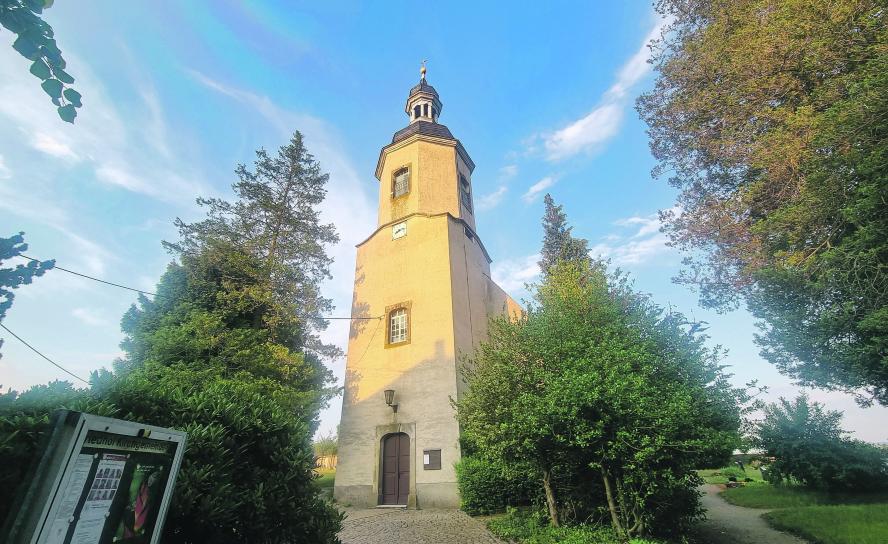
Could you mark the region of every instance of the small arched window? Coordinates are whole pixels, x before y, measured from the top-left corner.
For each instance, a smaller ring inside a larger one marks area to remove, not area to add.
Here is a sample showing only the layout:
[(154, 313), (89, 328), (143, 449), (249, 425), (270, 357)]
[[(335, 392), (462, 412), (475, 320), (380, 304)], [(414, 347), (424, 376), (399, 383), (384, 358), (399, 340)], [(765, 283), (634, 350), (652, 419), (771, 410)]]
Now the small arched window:
[(429, 113), (429, 106), (428, 104), (424, 104), (423, 107), (423, 111), (425, 116), (428, 117)]
[(414, 108), (414, 118), (419, 118), (421, 114), (421, 107), (418, 105), (417, 104)]
[(399, 308), (389, 312), (389, 344), (395, 344), (407, 341), (408, 339), (408, 313), (406, 308)]
[(398, 169), (393, 175), (392, 186), (392, 195), (394, 199), (409, 192), (409, 169), (406, 167)]

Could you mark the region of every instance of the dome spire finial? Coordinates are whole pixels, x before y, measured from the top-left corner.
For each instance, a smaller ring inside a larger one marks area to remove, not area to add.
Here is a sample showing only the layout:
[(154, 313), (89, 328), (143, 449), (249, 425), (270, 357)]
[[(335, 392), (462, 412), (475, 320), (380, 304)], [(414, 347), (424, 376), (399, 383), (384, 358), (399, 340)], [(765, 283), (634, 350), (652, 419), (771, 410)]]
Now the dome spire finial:
[(411, 123), (422, 121), (436, 123), (439, 115), (443, 106), (435, 89), (426, 81), (426, 66), (427, 60), (423, 60), (421, 64), (420, 74), (421, 78), (418, 84), (414, 85), (410, 90), (405, 108), (405, 111), (410, 119)]

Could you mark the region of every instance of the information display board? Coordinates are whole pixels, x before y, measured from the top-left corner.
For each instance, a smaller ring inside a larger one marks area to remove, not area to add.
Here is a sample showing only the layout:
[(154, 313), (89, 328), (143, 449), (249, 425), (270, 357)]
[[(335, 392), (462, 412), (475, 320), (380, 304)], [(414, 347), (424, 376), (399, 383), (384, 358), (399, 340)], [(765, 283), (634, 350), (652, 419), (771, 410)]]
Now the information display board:
[(55, 416), (46, 448), (17, 514), (8, 528), (7, 541), (11, 543), (34, 544), (153, 544), (159, 542), (163, 523), (185, 446), (185, 433), (168, 429), (70, 411), (60, 411)]

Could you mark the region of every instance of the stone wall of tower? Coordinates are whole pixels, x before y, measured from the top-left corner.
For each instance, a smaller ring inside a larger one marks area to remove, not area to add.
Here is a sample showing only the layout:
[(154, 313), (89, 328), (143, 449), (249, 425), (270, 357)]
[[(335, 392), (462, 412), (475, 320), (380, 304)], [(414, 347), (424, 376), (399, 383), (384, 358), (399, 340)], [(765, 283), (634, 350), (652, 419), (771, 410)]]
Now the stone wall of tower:
[[(472, 174), (457, 153), (454, 141), (423, 137), (412, 137), (387, 148), (386, 156), (380, 171), (380, 186), (378, 206), (378, 227), (414, 213), (435, 214), (445, 212), (467, 221), (474, 229), (474, 217), (461, 207), (458, 189), (458, 174), (462, 173), (468, 180)], [(394, 173), (404, 167), (409, 168), (411, 188), (408, 194), (392, 199), (392, 185)]]
[[(339, 458), (335, 492), (338, 500), (357, 505), (376, 505), (379, 491), (379, 439), (388, 432), (405, 432), (410, 436), (412, 449), (411, 494), (418, 506), (457, 506), (454, 464), (459, 458), (459, 432), (449, 400), (457, 395), (455, 346), (450, 273), (450, 247), (447, 224), (451, 219), (446, 213), (434, 216), (414, 215), (407, 219), (407, 235), (393, 241), (390, 226), (384, 226), (358, 248), (353, 305), (353, 316), (382, 316), (391, 305), (409, 303), (410, 335), (409, 344), (387, 345), (387, 320), (355, 321), (350, 334), (342, 417), (339, 432)], [(442, 450), (442, 470), (424, 471), (422, 465), (423, 449)], [(395, 389), (397, 414), (384, 403), (384, 389)]]
[[(458, 507), (459, 501), (454, 464), (460, 460), (459, 427), (451, 401), (465, 391), (458, 365), (486, 337), (489, 315), (499, 313), (520, 314), (520, 307), (490, 279), (490, 260), (478, 236), (471, 207), (460, 202), (459, 175), (470, 181), (473, 166), (464, 149), (445, 129), (416, 133), (384, 148), (376, 171), (380, 185), (378, 227), (357, 249), (352, 316), (372, 319), (354, 320), (350, 331), (334, 496), (342, 503), (357, 506), (376, 506), (381, 498), (382, 438), (391, 433), (406, 433), (410, 440), (408, 507)], [(395, 344), (389, 344), (389, 311), (397, 306), (408, 310), (409, 340)], [(393, 197), (393, 173), (406, 166), (410, 172), (409, 193)], [(427, 450), (441, 450), (441, 469), (424, 468), (423, 453)], [(385, 403), (384, 390), (394, 390), (397, 413)], [(393, 226), (406, 224), (406, 234), (394, 238)], [(419, 123), (414, 126), (424, 130), (429, 128)]]

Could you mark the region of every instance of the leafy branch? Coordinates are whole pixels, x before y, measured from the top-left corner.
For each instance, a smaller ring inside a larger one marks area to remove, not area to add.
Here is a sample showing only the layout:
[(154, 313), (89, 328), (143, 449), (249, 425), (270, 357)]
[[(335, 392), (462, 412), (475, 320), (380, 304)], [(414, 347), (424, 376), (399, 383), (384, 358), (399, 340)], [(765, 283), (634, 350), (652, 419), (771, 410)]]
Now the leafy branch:
[(11, 47), (32, 62), (29, 72), (42, 81), (41, 86), (57, 109), (60, 119), (73, 124), (78, 108), (82, 106), (81, 94), (69, 85), (74, 84), (74, 78), (65, 71), (66, 63), (56, 42), (52, 27), (40, 17), (44, 9), (50, 8), (54, 0), (0, 0), (0, 25), (18, 36)]

